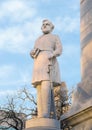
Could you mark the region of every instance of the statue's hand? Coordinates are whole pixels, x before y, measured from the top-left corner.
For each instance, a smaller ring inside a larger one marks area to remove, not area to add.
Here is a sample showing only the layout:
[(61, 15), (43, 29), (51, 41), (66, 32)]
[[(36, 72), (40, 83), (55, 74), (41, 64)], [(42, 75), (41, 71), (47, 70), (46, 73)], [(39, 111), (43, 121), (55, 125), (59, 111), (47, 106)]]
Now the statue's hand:
[(34, 55), (35, 53), (35, 51), (33, 50), (31, 50), (30, 55)]
[(50, 60), (54, 57), (54, 54), (52, 52), (48, 57), (49, 61)]
[(30, 53), (30, 54), (32, 58), (36, 58), (39, 54), (40, 53), (40, 49), (38, 48), (34, 48)]
[(30, 55), (33, 59), (36, 51), (36, 50), (37, 49), (33, 49), (32, 51), (31, 49)]

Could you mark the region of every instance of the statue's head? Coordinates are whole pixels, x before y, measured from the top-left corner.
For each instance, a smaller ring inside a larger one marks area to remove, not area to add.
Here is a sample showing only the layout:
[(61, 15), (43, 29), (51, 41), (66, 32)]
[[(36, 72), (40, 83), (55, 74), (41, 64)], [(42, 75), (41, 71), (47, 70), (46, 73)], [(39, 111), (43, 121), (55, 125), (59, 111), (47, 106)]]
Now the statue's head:
[(54, 25), (51, 23), (53, 22), (51, 22), (47, 19), (46, 19), (42, 21), (42, 27), (41, 28), (43, 33), (46, 34), (50, 33), (54, 28)]

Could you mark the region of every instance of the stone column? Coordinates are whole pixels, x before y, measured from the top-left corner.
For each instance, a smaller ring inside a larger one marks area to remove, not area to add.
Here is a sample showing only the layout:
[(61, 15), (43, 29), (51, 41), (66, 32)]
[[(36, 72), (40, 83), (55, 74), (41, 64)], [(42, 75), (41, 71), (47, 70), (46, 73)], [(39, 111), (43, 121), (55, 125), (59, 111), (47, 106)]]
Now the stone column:
[(73, 103), (71, 108), (68, 113), (64, 114), (61, 118), (61, 124), (63, 125), (62, 121), (63, 123), (64, 121), (64, 125), (66, 124), (65, 128), (69, 128), (69, 125), (72, 129), (73, 130), (92, 130), (92, 0), (80, 0), (80, 17), (80, 21), (81, 27), (80, 25), (81, 42), (81, 78), (82, 78), (80, 83), (77, 86), (76, 90), (73, 95)]
[(87, 80), (92, 82), (91, 79), (92, 81), (92, 0), (81, 0), (80, 6), (81, 12), (80, 10), (81, 14), (80, 13), (81, 17), (80, 19), (81, 25), (81, 31), (80, 29), (81, 37), (81, 67), (82, 81)]
[(83, 103), (83, 99), (84, 101), (89, 100), (90, 97), (92, 100), (92, 0), (80, 0), (80, 30), (81, 38), (80, 36), (81, 40), (81, 78), (82, 76), (81, 83), (79, 85), (78, 89), (78, 93), (80, 93), (80, 97), (79, 101), (80, 99)]
[(81, 82), (77, 84), (77, 87), (73, 95), (73, 103), (72, 105), (76, 110), (84, 104), (90, 100), (91, 102), (92, 98), (92, 0), (80, 0), (80, 33), (81, 49)]

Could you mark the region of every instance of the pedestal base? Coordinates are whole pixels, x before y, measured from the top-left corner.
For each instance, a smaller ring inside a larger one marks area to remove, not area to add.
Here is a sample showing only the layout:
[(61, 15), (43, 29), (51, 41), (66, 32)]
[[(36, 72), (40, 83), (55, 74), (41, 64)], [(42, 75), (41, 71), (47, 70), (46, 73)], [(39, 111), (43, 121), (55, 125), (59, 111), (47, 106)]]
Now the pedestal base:
[(59, 121), (55, 120), (56, 119), (42, 118), (34, 118), (36, 119), (27, 120), (26, 123), (26, 129), (24, 130), (60, 130), (60, 125)]

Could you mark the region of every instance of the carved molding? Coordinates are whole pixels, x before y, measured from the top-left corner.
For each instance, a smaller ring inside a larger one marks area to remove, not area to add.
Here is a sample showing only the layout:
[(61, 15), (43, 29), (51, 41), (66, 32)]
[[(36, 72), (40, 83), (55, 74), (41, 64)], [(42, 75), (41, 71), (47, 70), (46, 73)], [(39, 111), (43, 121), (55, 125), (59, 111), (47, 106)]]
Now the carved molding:
[[(71, 130), (69, 129), (72, 128), (77, 128), (80, 124), (80, 126), (83, 125), (81, 126), (85, 125), (85, 123), (89, 122), (89, 125), (92, 119), (92, 105), (90, 105), (90, 106), (86, 108), (81, 111), (79, 111), (79, 112), (69, 116), (63, 119), (61, 119), (61, 126), (63, 126), (63, 129), (61, 130), (66, 130), (65, 128), (69, 128), (67, 130)], [(79, 129), (75, 129), (73, 130), (77, 130)]]

